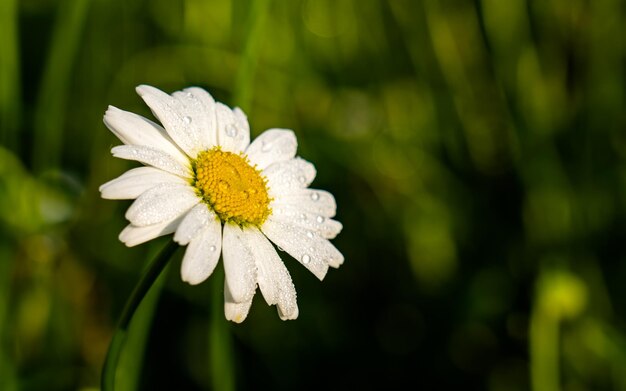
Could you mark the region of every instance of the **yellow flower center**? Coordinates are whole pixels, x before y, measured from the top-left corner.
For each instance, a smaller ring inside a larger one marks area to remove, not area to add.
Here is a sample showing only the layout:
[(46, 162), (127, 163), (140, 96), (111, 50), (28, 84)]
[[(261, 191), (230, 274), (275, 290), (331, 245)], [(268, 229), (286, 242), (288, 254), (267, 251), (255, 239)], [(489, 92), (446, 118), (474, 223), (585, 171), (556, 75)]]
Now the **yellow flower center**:
[(258, 226), (262, 224), (271, 212), (269, 205), (270, 199), (267, 192), (266, 180), (256, 168), (251, 166), (245, 156), (222, 151), (217, 147), (198, 154), (194, 166), (195, 178), (194, 185), (198, 190), (206, 203), (211, 207), (223, 222), (233, 222), (242, 226), (250, 224)]

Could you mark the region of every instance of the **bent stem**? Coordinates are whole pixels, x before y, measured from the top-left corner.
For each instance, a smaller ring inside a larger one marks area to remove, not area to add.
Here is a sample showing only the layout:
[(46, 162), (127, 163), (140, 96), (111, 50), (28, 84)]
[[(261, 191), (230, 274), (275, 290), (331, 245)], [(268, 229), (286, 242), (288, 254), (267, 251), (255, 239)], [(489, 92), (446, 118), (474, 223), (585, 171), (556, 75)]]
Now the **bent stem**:
[(178, 246), (175, 242), (170, 241), (163, 249), (153, 261), (149, 264), (139, 280), (126, 303), (119, 320), (118, 325), (111, 342), (103, 366), (101, 380), (102, 391), (114, 390), (115, 382), (115, 373), (116, 369), (128, 330), (129, 325), (138, 307), (147, 293), (168, 263)]

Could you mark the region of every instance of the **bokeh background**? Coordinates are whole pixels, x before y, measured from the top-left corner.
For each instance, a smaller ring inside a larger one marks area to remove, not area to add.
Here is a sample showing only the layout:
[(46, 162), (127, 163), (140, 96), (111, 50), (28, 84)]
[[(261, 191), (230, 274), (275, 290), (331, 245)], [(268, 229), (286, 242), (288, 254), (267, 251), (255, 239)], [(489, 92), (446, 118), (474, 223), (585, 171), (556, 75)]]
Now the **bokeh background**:
[(98, 390), (103, 360), (122, 307), (147, 262), (167, 243), (168, 237), (129, 249), (117, 240), (129, 203), (100, 200), (98, 186), (137, 164), (112, 158), (109, 149), (119, 143), (101, 122), (108, 104), (153, 118), (134, 91), (136, 84), (151, 84), (170, 93), (192, 85), (202, 86), (220, 101), (246, 109), (254, 137), (270, 126), (295, 129), (301, 156), (315, 163), (319, 173), (313, 185), (335, 193), (344, 230), (334, 242), (347, 260), (321, 283), (297, 262), (282, 254), (298, 291), (300, 319), (284, 323), (257, 293), (248, 319), (241, 326), (225, 322), (222, 312), (220, 270), (201, 286), (191, 287), (179, 281), (181, 249), (146, 298), (133, 322), (118, 371), (118, 390), (394, 389), (405, 383), (411, 389), (535, 390), (626, 390), (626, 80), (626, 6), (622, 0), (339, 0), (257, 1), (231, 0), (1, 0), (0, 15), (0, 390)]

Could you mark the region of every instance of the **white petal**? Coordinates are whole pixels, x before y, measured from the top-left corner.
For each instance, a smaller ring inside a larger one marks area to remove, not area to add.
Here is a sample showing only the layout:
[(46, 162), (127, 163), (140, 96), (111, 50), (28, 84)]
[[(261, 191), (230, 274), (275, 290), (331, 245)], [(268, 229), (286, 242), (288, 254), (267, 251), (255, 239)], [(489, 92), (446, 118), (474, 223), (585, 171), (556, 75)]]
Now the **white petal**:
[(289, 273), (287, 269), (274, 248), (266, 237), (256, 228), (245, 228), (244, 231), (248, 246), (252, 249), (257, 269), (257, 276), (258, 284), (264, 298), (269, 305), (277, 304), (278, 311), (281, 319), (296, 319), (298, 312), (296, 297), (296, 291)]
[(234, 302), (238, 303), (245, 302), (251, 299), (256, 289), (257, 278), (256, 267), (252, 251), (246, 244), (244, 237), (244, 233), (240, 227), (234, 224), (224, 224), (222, 247), (225, 275)]
[(182, 119), (186, 123), (189, 121), (188, 125), (198, 133), (200, 144), (204, 148), (203, 150), (209, 149), (217, 145), (217, 136), (215, 106), (215, 101), (209, 93), (201, 88), (195, 87), (187, 88), (180, 92), (176, 92), (172, 95), (181, 102), (184, 107), (184, 114), (190, 120)]
[(118, 177), (100, 186), (99, 190), (103, 199), (135, 199), (144, 192), (162, 183), (173, 183), (184, 184), (187, 182), (183, 178), (152, 167), (139, 167), (130, 170)]
[(256, 165), (258, 169), (264, 169), (273, 163), (289, 160), (295, 156), (297, 148), (297, 140), (293, 131), (286, 129), (269, 129), (264, 132), (255, 139), (249, 146), (246, 151), (248, 158), (252, 165)]
[(326, 217), (331, 217), (335, 216), (337, 207), (334, 196), (330, 193), (326, 191), (307, 188), (281, 194), (276, 197), (276, 204), (299, 208), (306, 212), (317, 214)]
[(125, 144), (130, 145), (136, 145), (153, 148), (164, 152), (170, 155), (181, 164), (186, 164), (188, 159), (178, 148), (162, 127), (145, 118), (133, 113), (121, 110), (110, 105), (104, 116), (104, 122), (109, 129)]
[(239, 145), (238, 147), (240, 152), (243, 152), (249, 146), (250, 142), (250, 128), (248, 120), (246, 114), (238, 107), (233, 108), (233, 113), (235, 117), (235, 122), (237, 126), (242, 132), (241, 136), (239, 139)]
[(187, 245), (197, 234), (200, 230), (217, 221), (218, 225), (220, 224), (218, 217), (215, 214), (205, 203), (201, 202), (191, 209), (187, 214), (177, 229), (173, 239), (178, 243), (182, 245)]
[(337, 268), (342, 263), (344, 259), (342, 254), (327, 240), (323, 238), (318, 234), (306, 229), (277, 221), (270, 216), (266, 221), (261, 228), (262, 232), (273, 242), (299, 261), (317, 277), (321, 280), (325, 277), (329, 265)]
[(122, 145), (114, 147), (111, 151), (114, 157), (117, 157), (123, 159), (136, 161), (158, 168), (176, 175), (186, 178), (192, 178), (192, 173), (191, 168), (188, 161), (184, 164), (180, 162), (175, 158), (167, 153), (151, 147), (132, 145)]
[(214, 145), (211, 138), (211, 128), (213, 124), (211, 118), (214, 104), (208, 93), (200, 94), (198, 89), (172, 96), (151, 86), (141, 85), (136, 88), (137, 92), (149, 107), (162, 124), (169, 135), (184, 152), (194, 159), (199, 152), (210, 148)]
[(246, 318), (249, 312), (252, 303), (254, 292), (252, 296), (248, 300), (241, 302), (237, 302), (234, 300), (230, 289), (227, 280), (225, 280), (224, 285), (224, 306), (225, 316), (227, 320), (239, 323), (243, 322)]
[[(181, 274), (182, 280), (190, 284), (195, 285), (200, 283), (207, 279), (213, 272), (218, 262), (221, 249), (221, 225), (219, 220), (213, 219), (199, 231), (197, 235), (192, 239), (187, 248), (181, 266)], [(206, 208), (206, 205), (201, 205)]]
[(275, 202), (271, 204), (272, 213), (271, 215), (274, 220), (306, 229), (316, 233), (326, 239), (333, 239), (340, 233), (343, 227), (341, 223), (326, 217), (322, 215), (310, 213), (303, 210), (297, 206), (291, 205), (285, 205)]
[(303, 159), (297, 157), (288, 161), (273, 163), (262, 172), (268, 181), (270, 195), (275, 198), (286, 192), (293, 192), (308, 187), (315, 177), (316, 173), (315, 167), (310, 163)]
[(126, 213), (126, 217), (134, 226), (145, 226), (163, 222), (176, 217), (185, 213), (195, 205), (200, 202), (200, 200), (190, 185), (172, 184), (161, 184), (147, 191), (137, 198), (129, 208)]
[(224, 151), (236, 153), (244, 152), (250, 141), (249, 126), (246, 117), (240, 109), (236, 114), (227, 106), (218, 102), (216, 104), (217, 128), (217, 138), (219, 144)]
[(131, 224), (123, 229), (119, 236), (119, 240), (123, 242), (126, 246), (131, 247), (148, 241), (160, 236), (169, 234), (175, 231), (183, 216), (179, 216), (175, 218), (161, 223), (143, 227), (138, 227)]

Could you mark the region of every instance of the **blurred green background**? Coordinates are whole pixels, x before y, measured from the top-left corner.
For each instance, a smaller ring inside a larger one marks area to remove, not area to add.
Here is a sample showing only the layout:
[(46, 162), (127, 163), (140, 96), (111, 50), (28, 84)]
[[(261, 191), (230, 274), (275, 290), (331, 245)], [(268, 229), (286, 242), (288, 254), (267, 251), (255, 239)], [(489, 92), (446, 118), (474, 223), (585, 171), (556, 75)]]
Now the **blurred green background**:
[(137, 84), (151, 84), (170, 93), (192, 85), (203, 86), (220, 101), (245, 108), (255, 137), (269, 127), (293, 128), (299, 140), (299, 155), (315, 163), (319, 174), (312, 186), (333, 192), (344, 230), (334, 242), (347, 262), (321, 283), (294, 260), (282, 254), (298, 291), (300, 317), (284, 323), (257, 293), (248, 319), (241, 326), (224, 321), (220, 292), (223, 277), (218, 273), (196, 288), (179, 281), (180, 250), (143, 304), (133, 323), (118, 372), (119, 390), (296, 389), (392, 389), (407, 383), (409, 389), (550, 390), (626, 390), (626, 54), (626, 4), (620, 0), (380, 0), (223, 1), (219, 0), (0, 0), (0, 390), (97, 390), (106, 350), (122, 307), (145, 265), (166, 243), (167, 237), (128, 250), (117, 240), (129, 203), (100, 200), (98, 186), (137, 164), (112, 158), (109, 149), (119, 143), (101, 122), (108, 104), (153, 118), (133, 90)]

